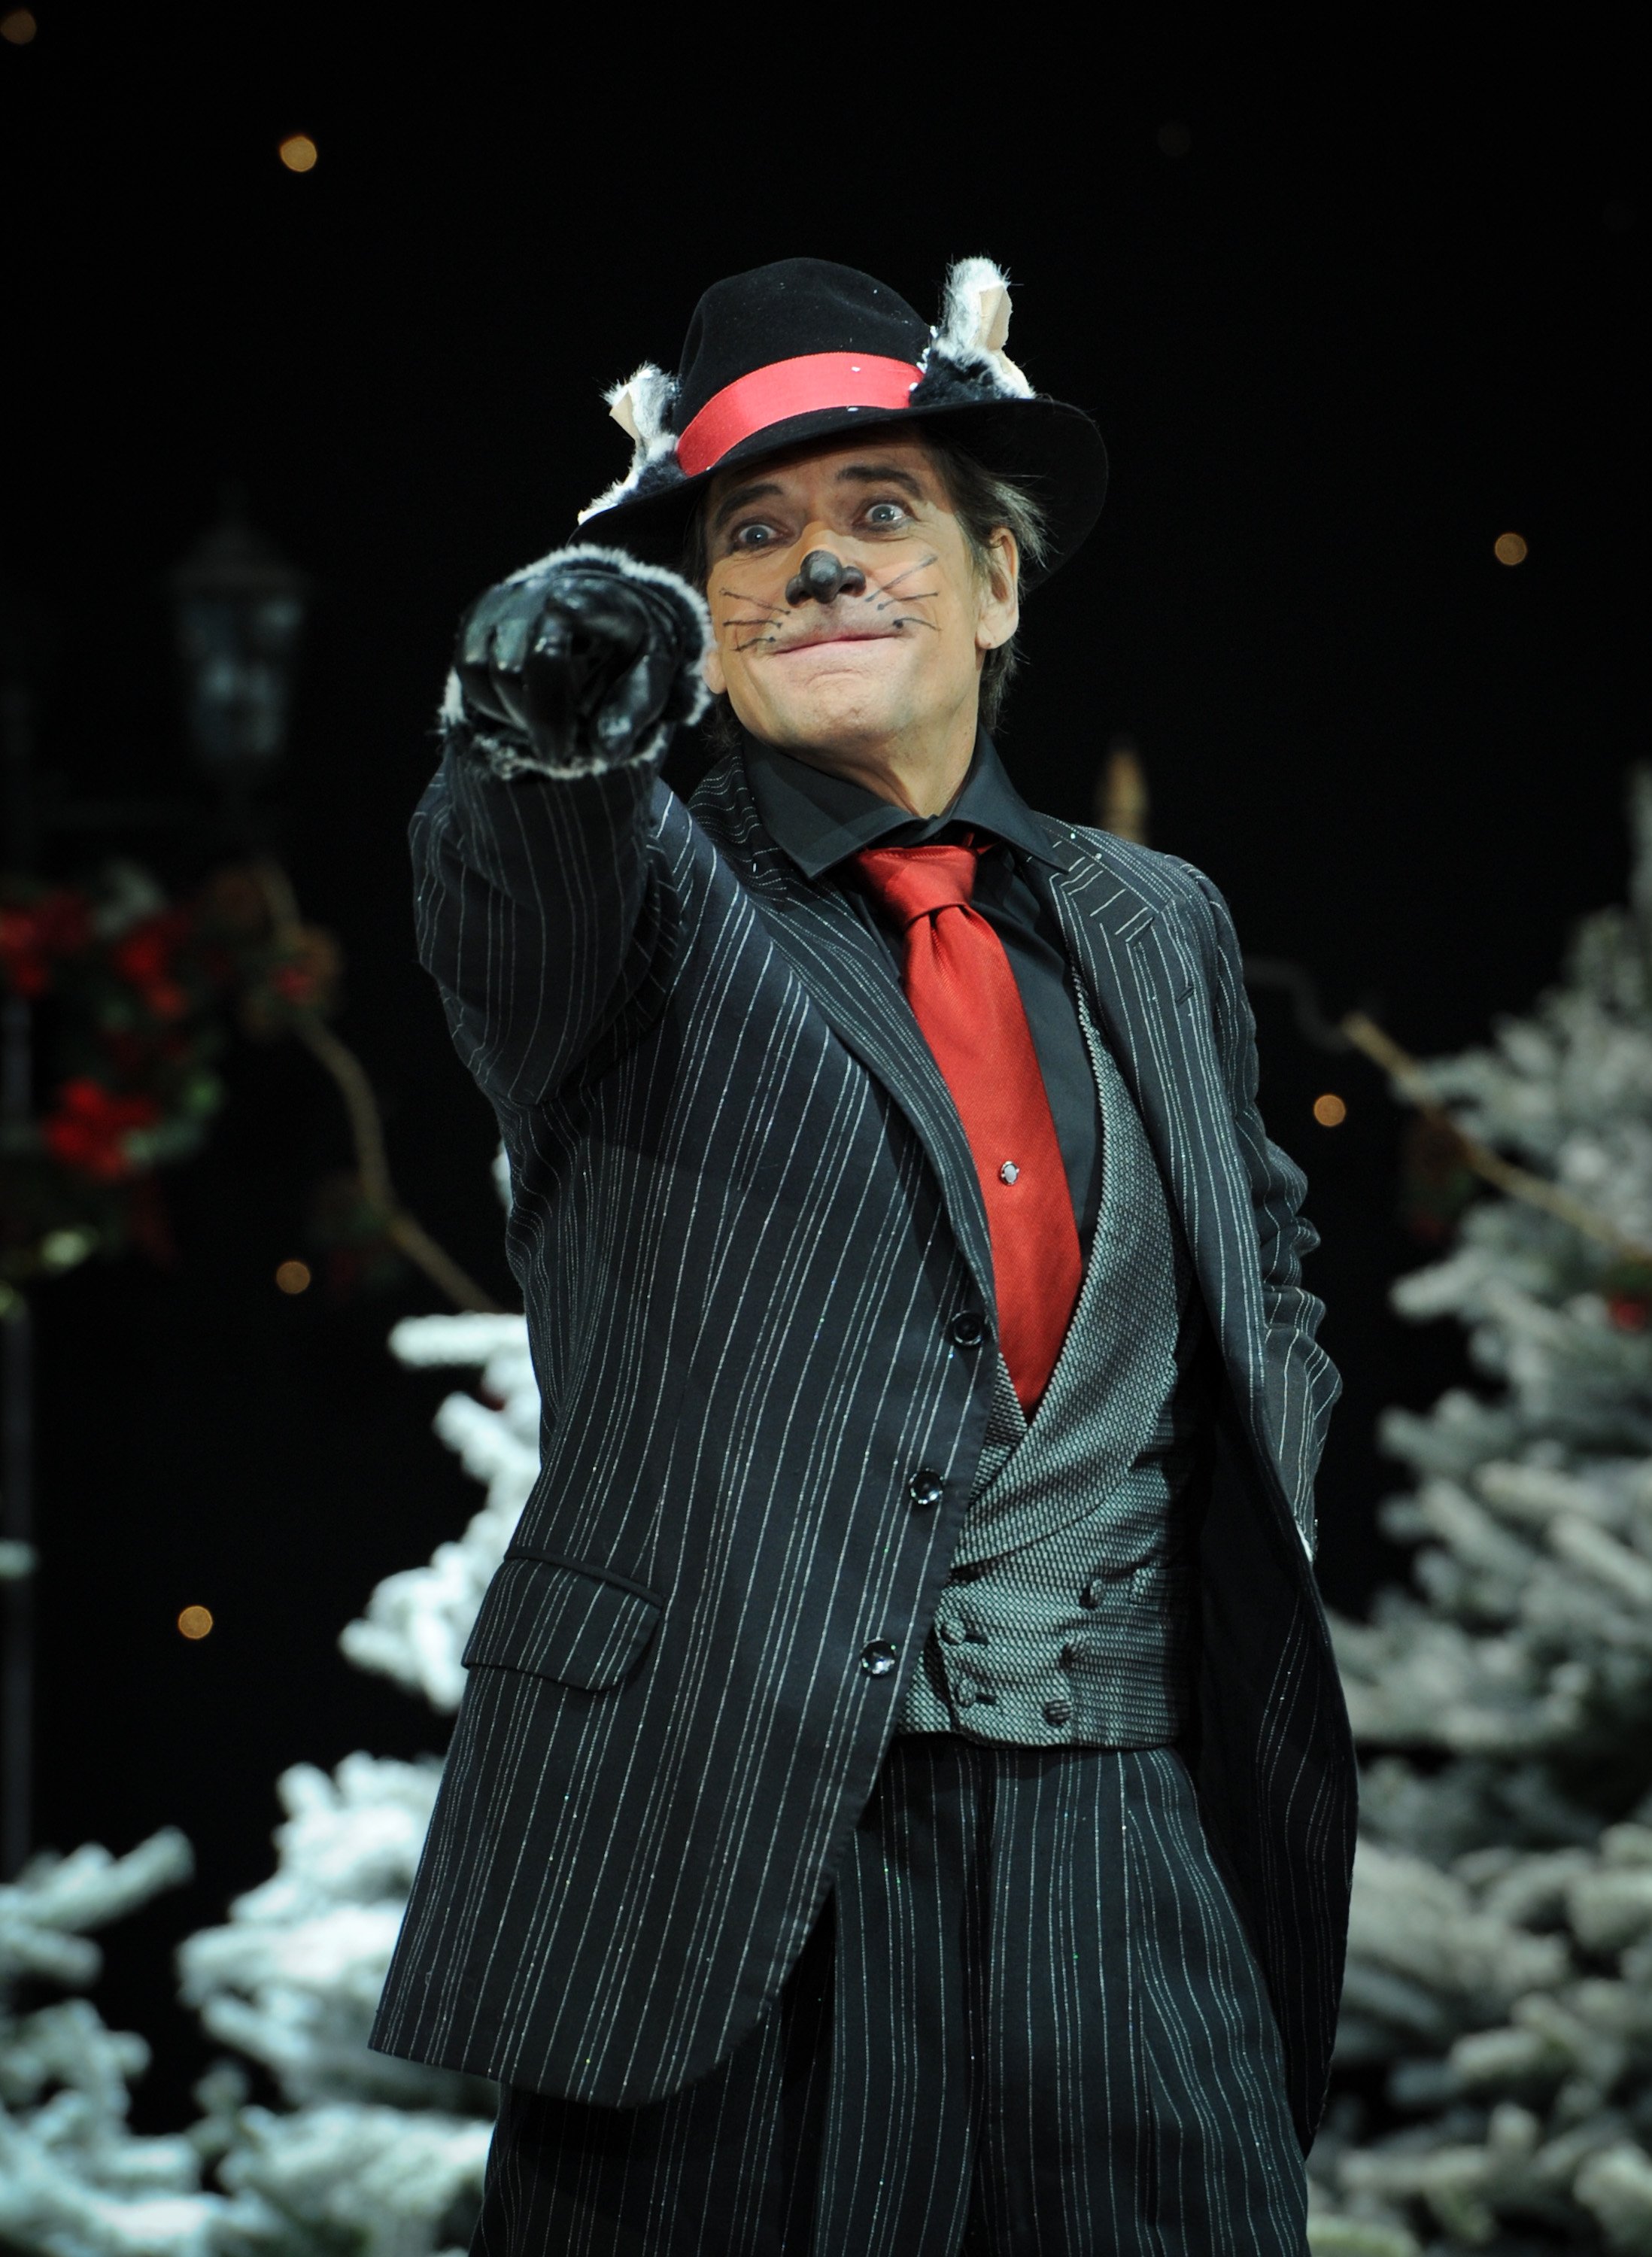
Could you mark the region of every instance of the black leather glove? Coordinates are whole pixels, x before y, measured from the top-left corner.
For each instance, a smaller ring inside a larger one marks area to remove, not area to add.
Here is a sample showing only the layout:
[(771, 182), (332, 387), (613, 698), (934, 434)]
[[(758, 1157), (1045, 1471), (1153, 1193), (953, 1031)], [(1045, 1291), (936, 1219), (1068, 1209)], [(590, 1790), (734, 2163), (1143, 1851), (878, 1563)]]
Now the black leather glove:
[(468, 718), (481, 732), (520, 739), (532, 758), (553, 768), (605, 767), (646, 750), (676, 722), (694, 718), (705, 699), (699, 670), (705, 643), (704, 611), (687, 584), (669, 576), (646, 577), (604, 553), (578, 548), (561, 551), (484, 593), (463, 616), (454, 662)]

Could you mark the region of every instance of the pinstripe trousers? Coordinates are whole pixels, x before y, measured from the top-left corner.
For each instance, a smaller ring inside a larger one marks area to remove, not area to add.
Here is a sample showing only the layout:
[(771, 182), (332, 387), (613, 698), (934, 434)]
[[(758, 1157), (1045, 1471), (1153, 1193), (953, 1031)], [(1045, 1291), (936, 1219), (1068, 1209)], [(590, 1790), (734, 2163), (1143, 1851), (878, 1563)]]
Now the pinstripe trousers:
[(730, 2060), (705, 2081), (640, 2109), (607, 2109), (505, 2088), (472, 2257), (1298, 2257), (1305, 2251), (1305, 2171), (1285, 2101), (1281, 2044), (1259, 1970), (1202, 1827), (1190, 1777), (1175, 1750), (1030, 1749), (928, 1734), (896, 1737), (823, 1912), (775, 2005)]

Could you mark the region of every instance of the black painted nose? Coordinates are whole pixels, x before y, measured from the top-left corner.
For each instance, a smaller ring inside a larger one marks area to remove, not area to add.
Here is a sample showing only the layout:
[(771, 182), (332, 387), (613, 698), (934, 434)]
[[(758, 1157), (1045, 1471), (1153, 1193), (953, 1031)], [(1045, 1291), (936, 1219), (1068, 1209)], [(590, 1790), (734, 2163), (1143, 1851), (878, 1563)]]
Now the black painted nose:
[(785, 591), (787, 605), (797, 605), (810, 598), (827, 605), (844, 594), (863, 594), (866, 584), (865, 573), (857, 565), (846, 564), (827, 549), (816, 549), (808, 554)]

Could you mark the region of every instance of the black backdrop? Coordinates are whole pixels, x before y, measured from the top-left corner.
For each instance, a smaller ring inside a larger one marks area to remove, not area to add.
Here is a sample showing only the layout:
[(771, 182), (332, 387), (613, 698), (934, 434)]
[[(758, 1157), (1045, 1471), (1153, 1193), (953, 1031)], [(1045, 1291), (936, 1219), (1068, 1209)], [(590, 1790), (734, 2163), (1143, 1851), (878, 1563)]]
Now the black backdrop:
[[(1568, 923), (1623, 885), (1622, 773), (1641, 746), (1627, 626), (1647, 515), (1628, 336), (1643, 251), (1639, 117), (1627, 54), (1578, 14), (1564, 52), (1504, 44), (1494, 66), (1340, 33), (1335, 53), (1274, 42), (1218, 54), (1167, 31), (1155, 48), (1039, 14), (955, 48), (944, 18), (547, 18), (473, 7), (363, 30), (296, 10), (67, 11), (41, 0), (33, 44), (0, 46), (10, 334), (1, 562), (52, 630), (37, 647), (45, 758), (80, 791), (188, 792), (161, 581), (239, 478), (255, 518), (319, 583), (282, 804), (287, 852), (307, 907), (348, 951), (348, 1033), (382, 1091), (402, 1191), (439, 1237), (504, 1294), (487, 1113), (455, 1063), (411, 945), (402, 826), (431, 762), (427, 727), (455, 611), (478, 586), (553, 543), (625, 457), (599, 390), (645, 357), (672, 359), (699, 287), (716, 274), (803, 249), (871, 267), (928, 307), (949, 257), (987, 250), (1017, 284), (1012, 350), (1041, 387), (1091, 407), (1110, 439), (1115, 484), (1092, 548), (1035, 601), (1004, 749), (1034, 803), (1083, 817), (1109, 739), (1137, 739), (1154, 789), (1154, 838), (1218, 878), (1251, 950), (1308, 966), (1333, 1009), (1365, 1001), (1422, 1051), (1470, 1042), (1552, 975)], [(345, 1307), (273, 1291), (315, 1177), (347, 1151), (333, 1094), (295, 1051), (245, 1051), (211, 1153), (171, 1180), (178, 1264), (88, 1269), (41, 1295), (43, 1840), (126, 1844), (169, 1820), (195, 1840), (200, 1878), (113, 1937), (105, 2007), (160, 2042), (143, 2114), (174, 2115), (201, 2052), (167, 1998), (169, 1944), (265, 1873), (278, 1768), (440, 1744), (419, 1704), (345, 1667), (333, 1641), (378, 1575), (422, 1559), (477, 1501), (426, 1428), (444, 1382), (398, 1370), (382, 1345), (395, 1314), (438, 1304), (420, 1287)], [(1371, 1441), (1384, 1402), (1425, 1402), (1462, 1367), (1450, 1328), (1415, 1334), (1387, 1315), (1385, 1283), (1420, 1255), (1395, 1222), (1399, 1120), (1368, 1068), (1317, 1056), (1263, 998), (1264, 1097), (1274, 1134), (1310, 1171), (1329, 1341), (1349, 1381), (1321, 1495), (1325, 1587), (1351, 1607), (1391, 1567), (1373, 1522), (1387, 1476)], [(296, 130), (319, 145), (315, 170), (291, 175), (274, 152)], [(185, 878), (188, 851), (159, 835), (123, 842)], [(190, 1646), (173, 1625), (187, 1602), (214, 1609), (213, 1636)], [(1347, 1123), (1321, 1130), (1309, 1108), (1326, 1087), (1347, 1098)], [(1506, 528), (1531, 544), (1516, 570), (1492, 556)]]

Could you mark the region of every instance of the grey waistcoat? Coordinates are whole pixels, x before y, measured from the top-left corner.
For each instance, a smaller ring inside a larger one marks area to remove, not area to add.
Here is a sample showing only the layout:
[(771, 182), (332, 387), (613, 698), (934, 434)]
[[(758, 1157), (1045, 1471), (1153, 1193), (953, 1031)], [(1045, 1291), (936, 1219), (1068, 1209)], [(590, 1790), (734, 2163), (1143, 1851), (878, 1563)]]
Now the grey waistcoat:
[(1153, 1746), (1172, 1742), (1185, 1723), (1186, 1547), (1179, 1503), (1193, 1465), (1204, 1389), (1200, 1384), (1203, 1306), (1182, 1234), (1129, 1090), (1078, 995), (1079, 1014), (1097, 1081), (1104, 1155), (1101, 1203), (1077, 1308), (1049, 1383), (1028, 1426), (1001, 1357), (983, 1453), (942, 1606), (904, 1701), (898, 1731), (959, 1731), (972, 1738), (1027, 1745)]

